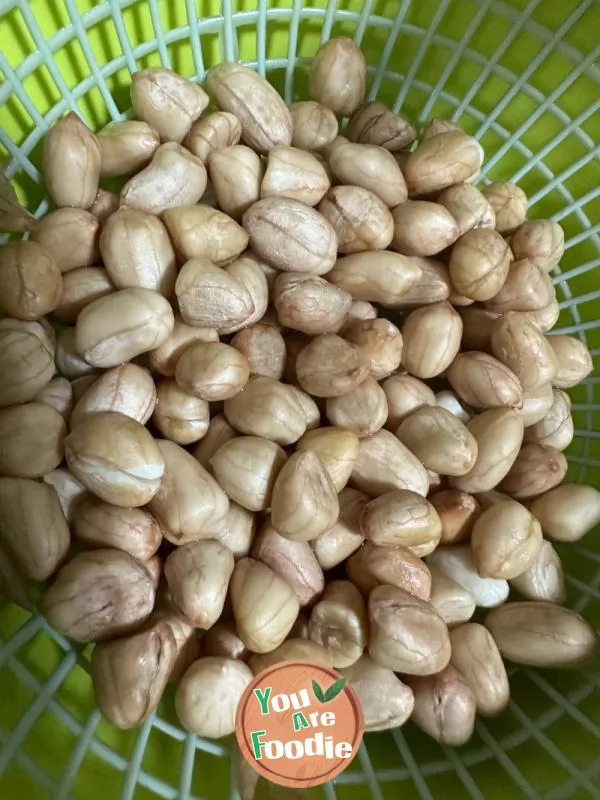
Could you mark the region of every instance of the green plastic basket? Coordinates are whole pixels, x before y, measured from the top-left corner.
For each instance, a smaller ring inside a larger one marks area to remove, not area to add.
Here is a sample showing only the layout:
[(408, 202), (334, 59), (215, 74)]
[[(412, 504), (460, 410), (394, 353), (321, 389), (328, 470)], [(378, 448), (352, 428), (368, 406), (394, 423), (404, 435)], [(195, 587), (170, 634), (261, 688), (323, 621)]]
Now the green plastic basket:
[[(482, 181), (508, 179), (518, 182), (530, 197), (530, 216), (557, 219), (566, 231), (566, 253), (554, 274), (562, 314), (556, 330), (581, 337), (596, 358), (600, 350), (600, 170), (598, 142), (600, 138), (600, 7), (595, 0), (306, 0), (46, 0), (0, 0), (0, 151), (27, 207), (39, 217), (49, 208), (39, 173), (41, 141), (48, 127), (69, 109), (79, 112), (94, 129), (128, 114), (130, 72), (160, 63), (200, 81), (206, 69), (224, 59), (243, 61), (269, 77), (288, 102), (306, 96), (308, 63), (321, 42), (339, 34), (352, 37), (364, 48), (369, 65), (369, 98), (380, 98), (417, 124), (432, 116), (451, 117), (481, 141), (488, 155)], [(170, 798), (239, 798), (229, 741), (208, 742), (186, 733), (178, 726), (169, 694), (158, 712), (137, 731), (121, 732), (104, 720), (94, 704), (85, 654), (49, 628), (43, 619), (8, 605), (0, 606), (0, 799), (77, 798), (94, 800)], [(600, 672), (540, 672), (518, 668), (511, 675), (512, 698), (508, 711), (498, 719), (478, 722), (472, 742), (458, 750), (439, 746), (409, 725), (397, 731), (368, 735), (358, 757), (335, 782), (305, 794), (330, 800), (441, 798), (600, 798)], [(570, 479), (600, 485), (600, 376), (597, 372), (573, 392), (576, 438), (569, 451)], [(597, 531), (578, 544), (560, 550), (567, 573), (569, 604), (600, 626), (600, 539)]]

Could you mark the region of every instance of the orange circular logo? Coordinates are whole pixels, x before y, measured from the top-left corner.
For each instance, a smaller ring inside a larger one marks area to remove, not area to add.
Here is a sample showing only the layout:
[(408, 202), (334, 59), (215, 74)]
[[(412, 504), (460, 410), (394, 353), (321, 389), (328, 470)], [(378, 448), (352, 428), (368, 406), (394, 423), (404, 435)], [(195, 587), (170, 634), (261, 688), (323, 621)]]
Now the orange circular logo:
[(344, 770), (356, 754), (362, 740), (364, 729), (363, 714), (355, 691), (340, 674), (333, 669), (310, 661), (281, 662), (261, 672), (245, 690), (238, 707), (236, 717), (236, 736), (242, 754), (254, 769), (271, 782), (293, 788), (308, 788), (328, 782)]

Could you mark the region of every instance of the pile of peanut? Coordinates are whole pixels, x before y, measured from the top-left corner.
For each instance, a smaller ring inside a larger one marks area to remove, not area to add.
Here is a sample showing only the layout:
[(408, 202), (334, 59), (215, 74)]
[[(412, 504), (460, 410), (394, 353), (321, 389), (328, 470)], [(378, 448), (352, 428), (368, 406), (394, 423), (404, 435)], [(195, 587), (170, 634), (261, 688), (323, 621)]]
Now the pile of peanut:
[[(76, 642), (94, 643), (91, 672), (98, 705), (121, 728), (137, 726), (156, 709), (168, 681), (177, 679), (176, 710), (183, 727), (205, 738), (231, 734), (238, 700), (255, 673), (280, 660), (303, 658), (328, 664), (347, 676), (361, 698), (367, 730), (381, 730), (412, 721), (438, 741), (457, 746), (470, 738), (476, 717), (500, 714), (510, 699), (504, 660), (539, 667), (580, 667), (595, 656), (597, 633), (581, 616), (563, 606), (566, 584), (555, 542), (575, 542), (600, 522), (600, 493), (593, 487), (563, 482), (574, 428), (567, 392), (593, 370), (590, 354), (579, 338), (548, 334), (560, 314), (550, 273), (564, 254), (564, 235), (557, 222), (527, 219), (527, 196), (511, 182), (475, 187), (484, 156), (481, 146), (454, 123), (435, 118), (421, 131), (378, 102), (365, 102), (366, 61), (351, 39), (332, 39), (317, 51), (310, 73), (310, 100), (287, 106), (266, 79), (240, 64), (222, 63), (208, 72), (204, 89), (166, 69), (145, 69), (131, 76), (134, 119), (110, 124), (95, 135), (73, 112), (56, 122), (44, 140), (43, 175), (56, 209), (30, 224), (30, 236), (0, 248), (0, 578), (0, 586), (11, 599), (32, 608), (32, 582), (45, 583), (41, 610), (55, 630)], [(108, 177), (122, 180), (120, 195), (99, 186)]]

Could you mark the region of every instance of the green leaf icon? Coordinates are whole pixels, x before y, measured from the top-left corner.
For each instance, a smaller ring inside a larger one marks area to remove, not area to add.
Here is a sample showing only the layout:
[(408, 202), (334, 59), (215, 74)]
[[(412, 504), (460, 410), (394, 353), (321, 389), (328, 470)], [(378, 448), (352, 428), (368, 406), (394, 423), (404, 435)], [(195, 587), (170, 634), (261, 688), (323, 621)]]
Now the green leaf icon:
[(328, 702), (332, 700), (340, 694), (344, 687), (348, 678), (344, 677), (334, 682), (325, 692), (324, 695), (324, 702)]
[(313, 679), (312, 684), (313, 691), (317, 700), (323, 704), (329, 702), (339, 695), (347, 681), (346, 677), (337, 680), (324, 692), (317, 682)]
[(312, 679), (312, 688), (316, 698), (322, 703), (326, 702), (323, 691), (319, 685), (316, 680)]

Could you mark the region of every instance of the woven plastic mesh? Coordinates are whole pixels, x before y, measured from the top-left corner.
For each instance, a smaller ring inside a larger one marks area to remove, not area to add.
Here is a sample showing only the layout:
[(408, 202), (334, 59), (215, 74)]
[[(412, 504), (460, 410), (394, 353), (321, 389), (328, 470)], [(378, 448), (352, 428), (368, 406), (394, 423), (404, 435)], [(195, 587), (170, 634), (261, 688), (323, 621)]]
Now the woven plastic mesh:
[[(600, 351), (600, 148), (600, 46), (600, 8), (594, 0), (351, 0), (307, 2), (300, 0), (114, 0), (0, 0), (0, 150), (26, 204), (39, 217), (48, 207), (40, 177), (40, 143), (47, 128), (69, 109), (79, 112), (93, 128), (128, 115), (130, 72), (162, 63), (197, 81), (217, 61), (239, 59), (267, 75), (288, 101), (306, 97), (307, 66), (319, 43), (335, 35), (350, 35), (364, 48), (369, 64), (369, 97), (382, 99), (417, 123), (433, 116), (449, 116), (482, 141), (488, 155), (482, 180), (516, 180), (530, 196), (530, 217), (550, 217), (562, 223), (566, 234), (566, 256), (553, 274), (562, 311), (556, 331), (578, 335), (597, 358)], [(84, 650), (76, 650), (41, 619), (9, 605), (0, 606), (0, 798), (214, 798), (239, 797), (228, 742), (206, 742), (181, 730), (174, 716), (171, 694), (139, 731), (122, 732), (109, 725), (94, 706)], [(479, 721), (472, 742), (457, 750), (437, 745), (411, 726), (393, 732), (368, 735), (358, 757), (334, 783), (307, 793), (308, 797), (350, 798), (600, 798), (600, 674), (596, 671), (564, 673), (514, 669), (511, 675), (512, 699), (508, 711), (499, 719)], [(600, 486), (599, 382), (598, 371), (572, 393), (577, 438), (569, 450), (570, 478)], [(580, 544), (560, 549), (567, 572), (569, 604), (600, 626), (600, 539), (595, 531)]]

